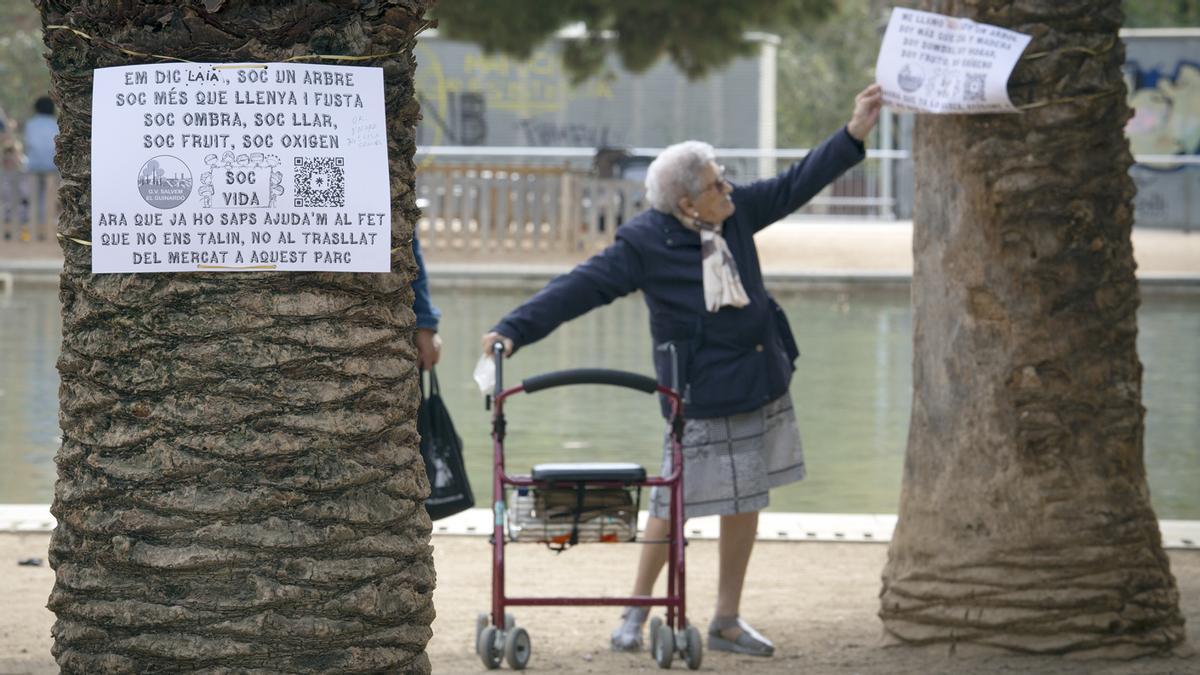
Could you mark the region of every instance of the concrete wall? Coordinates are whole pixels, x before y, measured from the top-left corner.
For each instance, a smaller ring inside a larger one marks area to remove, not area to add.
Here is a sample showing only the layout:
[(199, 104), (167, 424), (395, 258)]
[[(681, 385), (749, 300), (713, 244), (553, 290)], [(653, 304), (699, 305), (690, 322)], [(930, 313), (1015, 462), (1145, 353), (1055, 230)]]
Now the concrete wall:
[(425, 117), (418, 130), (419, 145), (546, 146), (598, 147), (602, 146), (659, 147), (690, 138), (703, 139), (718, 147), (757, 147), (763, 134), (760, 125), (769, 124), (769, 137), (774, 139), (774, 110), (765, 111), (760, 104), (760, 59), (756, 56), (740, 58), (710, 77), (691, 82), (665, 58), (644, 73), (634, 74), (622, 69), (614, 56), (608, 61), (613, 77), (594, 77), (574, 88), (559, 60), (562, 42), (555, 39), (538, 48), (526, 63), (496, 55), (485, 56), (477, 45), (438, 38), (422, 38), (417, 47), (417, 88)]

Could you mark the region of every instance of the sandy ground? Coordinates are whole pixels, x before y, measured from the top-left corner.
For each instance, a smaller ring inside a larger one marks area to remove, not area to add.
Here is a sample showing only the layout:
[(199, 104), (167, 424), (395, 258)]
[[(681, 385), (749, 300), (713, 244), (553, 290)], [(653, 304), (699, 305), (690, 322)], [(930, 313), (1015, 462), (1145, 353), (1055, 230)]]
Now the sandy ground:
[[(877, 597), (887, 546), (876, 544), (792, 543), (759, 543), (749, 573), (742, 615), (777, 643), (777, 654), (769, 660), (706, 652), (702, 672), (791, 673), (881, 675), (1025, 673), (1075, 675), (1135, 675), (1200, 673), (1200, 657), (1143, 659), (1135, 662), (1083, 661), (1014, 655), (949, 655), (942, 649), (881, 648)], [(20, 567), (17, 559), (45, 556), (48, 534), (0, 534), (0, 598), (0, 674), (58, 672), (50, 655), (52, 614), (43, 607), (54, 581), (49, 567)], [(475, 614), (486, 610), (490, 595), (490, 550), (484, 537), (434, 537), (439, 584), (434, 598), (438, 614), (429, 651), (436, 673), (485, 673), (472, 648)], [(617, 654), (607, 650), (607, 638), (619, 611), (611, 608), (513, 608), (517, 623), (529, 631), (532, 643), (531, 673), (602, 673), (658, 670), (648, 654)], [(588, 545), (556, 555), (535, 544), (508, 548), (509, 594), (620, 594), (627, 591), (638, 550), (636, 546)], [(692, 623), (707, 626), (715, 593), (716, 542), (698, 541), (688, 546), (689, 600), (693, 604)], [(1200, 645), (1200, 552), (1172, 551), (1170, 557), (1179, 584), (1191, 645)], [(675, 670), (687, 670), (677, 661)]]
[[(885, 271), (912, 274), (912, 223), (854, 223), (817, 221), (802, 224), (770, 227), (755, 236), (764, 272), (778, 273), (839, 270), (850, 271)], [(1134, 253), (1140, 272), (1155, 275), (1192, 275), (1200, 273), (1200, 232), (1186, 232), (1170, 230), (1135, 229), (1132, 234)]]

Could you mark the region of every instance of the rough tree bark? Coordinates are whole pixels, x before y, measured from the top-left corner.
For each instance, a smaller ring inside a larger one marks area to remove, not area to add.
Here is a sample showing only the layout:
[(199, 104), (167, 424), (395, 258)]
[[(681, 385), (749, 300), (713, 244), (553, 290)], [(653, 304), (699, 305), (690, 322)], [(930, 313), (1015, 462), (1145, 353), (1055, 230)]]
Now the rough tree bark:
[(1127, 173), (1132, 160), (1122, 128), (1130, 115), (1121, 78), (1120, 0), (979, 0), (925, 3), (930, 10), (1030, 32), (1035, 37), (1009, 84), (1016, 105), (1038, 106), (1014, 115), (920, 117), (916, 131), (917, 199), (914, 242), (914, 400), (898, 523), (883, 576), (880, 616), (889, 639), (909, 643), (992, 646), (1020, 651), (1122, 657), (1169, 652), (1185, 640), (1178, 595), (1150, 502), (1143, 462), (1142, 369), (1136, 351), (1138, 291), (1131, 241), (1133, 185)]
[(90, 115), (92, 68), (159, 61), (116, 49), (211, 62), (275, 61), (301, 54), (363, 55), (401, 53), (364, 63), (384, 68), (392, 197), (393, 274), (286, 273), (91, 275), (89, 249), (64, 239), (62, 355), (59, 361), (62, 441), (53, 511), (58, 520), (49, 551), (57, 579), (48, 605), (56, 614), (54, 654), (63, 672), (427, 672), (434, 581), (427, 517), (421, 503), (429, 487), (419, 457), (414, 423), (417, 401), (410, 281), (414, 268), (409, 242), (417, 214), (412, 193), (415, 122), (412, 48), (430, 0), (249, 2), (37, 1), (46, 25), (68, 25), (93, 39), (60, 28), (45, 31), (54, 92), (61, 111), (58, 162), (63, 178), (60, 235), (90, 239)]

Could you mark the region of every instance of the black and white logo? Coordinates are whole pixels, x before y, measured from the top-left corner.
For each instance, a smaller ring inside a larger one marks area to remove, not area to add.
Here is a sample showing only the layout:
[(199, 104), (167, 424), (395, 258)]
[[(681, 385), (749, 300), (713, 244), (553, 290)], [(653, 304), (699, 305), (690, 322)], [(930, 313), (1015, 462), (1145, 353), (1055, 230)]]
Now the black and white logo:
[(169, 209), (179, 206), (188, 198), (192, 190), (193, 180), (189, 168), (178, 158), (167, 155), (160, 155), (147, 160), (140, 169), (138, 177), (138, 191), (149, 206), (161, 209)]
[(898, 83), (901, 89), (911, 94), (921, 88), (925, 80), (925, 75), (919, 67), (912, 64), (905, 64), (898, 74)]

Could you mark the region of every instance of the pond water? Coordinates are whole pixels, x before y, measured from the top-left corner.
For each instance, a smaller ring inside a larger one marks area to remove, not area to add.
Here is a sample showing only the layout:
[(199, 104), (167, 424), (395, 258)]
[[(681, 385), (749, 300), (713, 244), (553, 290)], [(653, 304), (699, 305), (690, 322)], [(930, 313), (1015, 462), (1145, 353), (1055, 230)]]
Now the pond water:
[[(770, 510), (800, 512), (895, 513), (910, 409), (911, 381), (911, 315), (907, 288), (860, 287), (842, 291), (811, 288), (777, 294), (789, 316), (803, 353), (792, 385), (809, 471), (806, 481), (773, 491)], [(1145, 291), (1140, 317), (1139, 352), (1145, 366), (1143, 402), (1147, 409), (1145, 455), (1154, 505), (1161, 518), (1200, 519), (1200, 332), (1200, 294)], [(49, 503), (53, 497), (54, 457), (58, 441), (56, 360), (61, 336), (56, 285), (18, 285), (14, 293), (0, 300), (0, 503)], [(660, 460), (662, 424), (654, 398), (631, 390), (583, 386), (514, 397), (509, 404), (508, 464), (511, 471), (523, 471), (541, 461), (636, 461), (656, 471)], [(465, 447), (469, 473), (479, 504), (490, 499), (490, 420), (471, 374), (478, 356), (478, 339), (498, 318), (529, 295), (529, 290), (490, 290), (435, 286), (434, 297), (444, 314), (442, 334), (447, 346), (437, 375)], [(505, 381), (511, 383), (533, 374), (573, 367), (605, 367), (652, 374), (646, 311), (640, 297), (633, 296), (583, 316), (506, 362)]]

